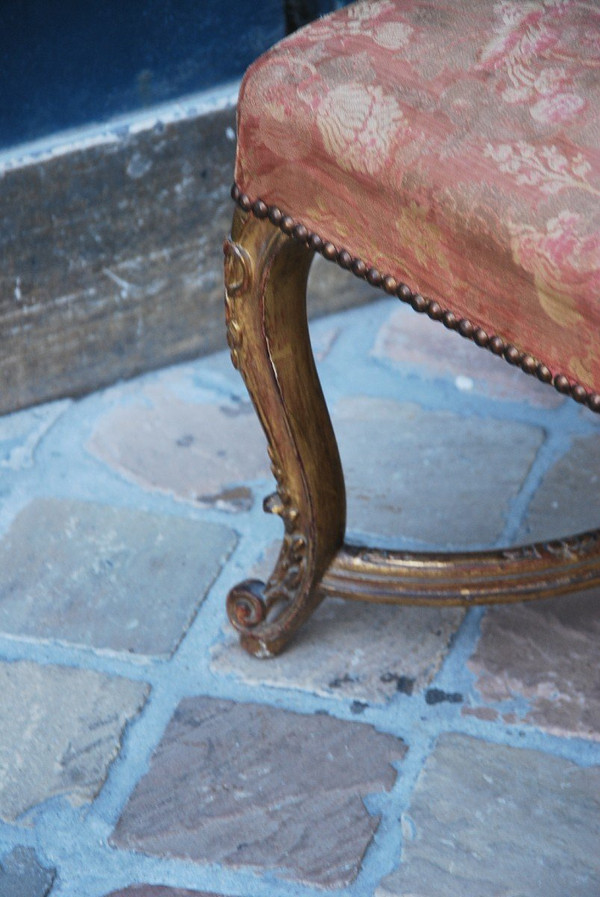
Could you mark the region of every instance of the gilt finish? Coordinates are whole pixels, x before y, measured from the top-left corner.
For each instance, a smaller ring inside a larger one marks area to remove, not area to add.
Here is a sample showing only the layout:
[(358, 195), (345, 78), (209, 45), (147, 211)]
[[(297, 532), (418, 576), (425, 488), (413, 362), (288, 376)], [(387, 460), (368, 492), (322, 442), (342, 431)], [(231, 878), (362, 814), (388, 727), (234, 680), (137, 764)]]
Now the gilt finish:
[[(306, 314), (306, 284), (315, 250), (394, 293), (420, 311), (436, 312), (427, 301), (403, 285), (392, 284), (326, 244), (288, 218), (258, 202), (253, 205), (238, 195), (241, 207), (235, 212), (231, 238), (225, 241), (226, 319), (232, 362), (241, 371), (265, 432), (278, 491), (264, 500), (265, 511), (281, 516), (284, 524), (283, 542), (275, 568), (267, 583), (250, 579), (234, 587), (226, 598), (229, 617), (248, 652), (263, 657), (277, 655), (325, 596), (374, 602), (445, 606), (534, 600), (600, 585), (600, 530), (557, 540), (491, 551), (448, 553), (390, 551), (344, 543), (345, 521), (345, 487), (336, 442), (316, 371), (309, 341)], [(457, 324), (459, 330), (477, 341), (477, 330)], [(558, 388), (557, 377), (541, 376)], [(586, 401), (596, 411), (596, 395)]]
[(593, 531), (568, 538), (498, 550), (452, 553), (391, 551), (355, 545), (345, 545), (332, 562), (319, 587), (322, 594), (350, 599), (382, 603), (433, 606), (469, 605), (517, 602), (551, 597), (600, 584), (600, 531)]
[(227, 601), (228, 614), (248, 652), (261, 656), (276, 655), (322, 599), (317, 586), (333, 556), (342, 545), (345, 526), (345, 492), (339, 454), (313, 360), (306, 318), (306, 285), (313, 252), (278, 229), (266, 218), (261, 219), (238, 210), (234, 217), (231, 239), (225, 241), (226, 314), (229, 344), (234, 365), (240, 369), (266, 434), (277, 492), (264, 500), (265, 511), (281, 516), (285, 532), (279, 557), (267, 584), (251, 579), (231, 589)]

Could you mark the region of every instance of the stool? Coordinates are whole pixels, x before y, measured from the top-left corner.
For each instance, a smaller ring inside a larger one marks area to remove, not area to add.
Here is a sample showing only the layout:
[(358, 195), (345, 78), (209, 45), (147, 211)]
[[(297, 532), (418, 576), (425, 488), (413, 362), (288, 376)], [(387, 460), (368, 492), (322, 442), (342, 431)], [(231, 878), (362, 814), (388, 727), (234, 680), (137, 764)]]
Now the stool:
[(282, 516), (285, 531), (279, 557), (267, 584), (251, 579), (231, 589), (227, 611), (247, 650), (259, 656), (276, 655), (326, 595), (369, 601), (439, 605), (520, 601), (565, 593), (600, 583), (600, 531), (511, 549), (453, 554), (399, 552), (345, 543), (345, 490), (337, 446), (311, 353), (306, 320), (306, 282), (315, 252), (465, 337), (597, 412), (600, 403), (600, 7), (578, 0), (363, 0), (315, 22), (281, 42), (251, 66), (242, 84), (238, 107), (238, 143), (233, 197), (237, 204), (230, 239), (225, 241), (226, 314), (232, 361), (241, 371), (267, 437), (277, 492), (265, 500), (265, 510)]

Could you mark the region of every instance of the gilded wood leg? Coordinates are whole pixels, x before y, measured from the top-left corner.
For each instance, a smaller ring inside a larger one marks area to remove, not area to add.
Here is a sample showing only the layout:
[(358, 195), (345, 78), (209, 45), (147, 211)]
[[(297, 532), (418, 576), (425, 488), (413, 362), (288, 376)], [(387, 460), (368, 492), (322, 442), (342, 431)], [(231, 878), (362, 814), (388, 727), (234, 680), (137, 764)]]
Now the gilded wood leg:
[(342, 545), (345, 526), (345, 490), (338, 450), (312, 356), (306, 318), (306, 285), (313, 252), (269, 222), (236, 210), (230, 239), (225, 242), (226, 313), (232, 361), (241, 371), (267, 437), (277, 492), (264, 501), (265, 510), (282, 516), (285, 529), (282, 547), (274, 570), (266, 584), (252, 579), (233, 588), (227, 597), (228, 614), (234, 626), (240, 631), (242, 644), (251, 653), (264, 657), (278, 653), (322, 599), (317, 586), (330, 562)]
[(345, 490), (337, 447), (312, 356), (306, 321), (306, 283), (313, 254), (300, 240), (295, 240), (265, 218), (260, 219), (239, 210), (235, 214), (231, 239), (225, 243), (227, 333), (233, 362), (242, 373), (267, 436), (277, 492), (265, 500), (265, 510), (282, 516), (285, 530), (279, 558), (267, 584), (251, 579), (231, 589), (227, 602), (229, 616), (248, 652), (261, 656), (277, 654), (325, 596), (334, 595), (349, 599), (398, 604), (457, 605), (521, 601), (553, 596), (600, 585), (600, 530), (564, 539), (507, 549), (452, 554), (391, 551), (343, 543), (345, 524)]

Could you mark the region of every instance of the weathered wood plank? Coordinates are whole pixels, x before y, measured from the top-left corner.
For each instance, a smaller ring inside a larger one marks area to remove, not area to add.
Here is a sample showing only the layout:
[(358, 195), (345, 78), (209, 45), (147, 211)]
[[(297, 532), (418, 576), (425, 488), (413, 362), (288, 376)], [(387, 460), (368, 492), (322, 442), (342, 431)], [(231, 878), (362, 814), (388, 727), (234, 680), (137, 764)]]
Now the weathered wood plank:
[[(137, 373), (225, 347), (222, 301), (222, 238), (229, 230), (233, 205), (229, 195), (234, 161), (234, 109), (226, 109), (138, 131), (124, 127), (116, 139), (4, 172), (0, 184), (0, 413), (66, 395), (75, 396)], [(342, 296), (329, 295), (328, 288), (340, 275), (332, 269), (315, 291), (311, 304), (313, 314), (366, 300), (365, 287), (350, 277)]]
[(7, 172), (0, 182), (1, 199), (0, 240), (3, 261), (0, 276), (0, 410), (4, 411), (63, 395), (75, 395), (144, 370), (224, 346), (222, 324), (221, 241), (229, 225), (232, 204), (228, 195), (235, 146), (225, 131), (233, 125), (233, 109), (166, 125)]

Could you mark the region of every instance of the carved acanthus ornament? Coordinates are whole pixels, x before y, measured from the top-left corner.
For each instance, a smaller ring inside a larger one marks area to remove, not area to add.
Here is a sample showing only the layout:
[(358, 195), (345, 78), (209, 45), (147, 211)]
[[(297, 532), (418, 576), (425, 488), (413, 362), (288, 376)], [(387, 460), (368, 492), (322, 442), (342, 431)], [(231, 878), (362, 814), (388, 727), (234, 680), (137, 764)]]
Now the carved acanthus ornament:
[(239, 244), (230, 239), (225, 239), (223, 246), (225, 261), (225, 282), (226, 286), (225, 299), (225, 313), (227, 332), (227, 340), (230, 350), (232, 362), (235, 368), (239, 368), (239, 353), (242, 342), (242, 329), (238, 320), (237, 309), (237, 301), (249, 293), (252, 285), (252, 261), (246, 250)]

